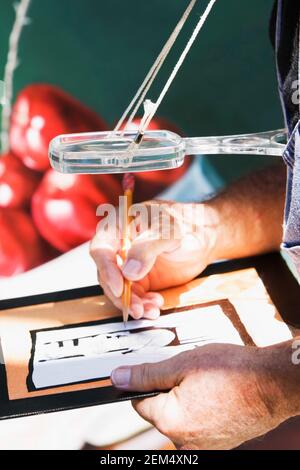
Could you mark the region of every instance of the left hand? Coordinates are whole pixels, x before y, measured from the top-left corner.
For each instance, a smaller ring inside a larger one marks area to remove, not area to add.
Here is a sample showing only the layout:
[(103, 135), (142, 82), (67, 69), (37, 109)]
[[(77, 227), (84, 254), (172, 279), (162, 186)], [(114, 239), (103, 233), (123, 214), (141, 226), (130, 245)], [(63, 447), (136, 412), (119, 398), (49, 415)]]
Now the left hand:
[(113, 371), (111, 378), (115, 386), (123, 390), (142, 391), (148, 392), (157, 390), (166, 391), (153, 397), (135, 401), (133, 405), (138, 413), (174, 442), (178, 449), (232, 449), (249, 440), (267, 433), (289, 417), (287, 406), (281, 391), (269, 374), (268, 365), (272, 353), (270, 348), (259, 349), (254, 347), (245, 347), (223, 344), (212, 344), (182, 353), (168, 360), (154, 364), (144, 364), (131, 367), (122, 367)]

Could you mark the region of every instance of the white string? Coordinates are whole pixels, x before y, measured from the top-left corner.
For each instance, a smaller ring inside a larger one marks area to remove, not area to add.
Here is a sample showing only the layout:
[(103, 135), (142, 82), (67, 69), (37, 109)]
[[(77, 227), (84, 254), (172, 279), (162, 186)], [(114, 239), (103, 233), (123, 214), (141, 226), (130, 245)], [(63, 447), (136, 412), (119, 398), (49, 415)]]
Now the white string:
[(192, 0), (189, 5), (178, 24), (165, 45), (160, 55), (160, 60), (159, 60), (155, 71), (145, 87), (143, 92), (140, 97), (129, 118), (126, 127), (129, 128), (137, 112), (144, 100), (147, 94), (159, 72), (170, 52), (178, 36), (186, 22), (197, 0)]
[(177, 38), (188, 18), (197, 0), (191, 0), (187, 8), (161, 51), (159, 55), (150, 69), (143, 82), (134, 96), (132, 100), (121, 117), (115, 128), (113, 132), (116, 132), (120, 129), (129, 113), (132, 109), (136, 102), (137, 103), (132, 112), (126, 125), (129, 126), (133, 120), (139, 108), (144, 100), (146, 95), (167, 57), (175, 42)]
[(127, 155), (128, 161), (128, 165), (130, 165), (134, 157), (134, 155), (142, 140), (142, 137), (145, 131), (148, 127), (170, 87), (190, 50), (197, 37), (199, 33), (206, 21), (216, 1), (217, 0), (210, 0), (203, 14), (200, 18), (190, 38), (178, 60), (172, 72), (156, 102), (152, 104), (151, 100), (146, 100), (144, 103), (144, 115), (141, 121), (138, 129), (136, 134), (136, 138), (132, 141), (128, 148)]
[(170, 87), (183, 63), (185, 59), (197, 37), (199, 33), (206, 21), (214, 5), (217, 0), (210, 0), (209, 4), (207, 5), (206, 9), (197, 24), (192, 34), (178, 61), (173, 70), (162, 91), (158, 99), (153, 105), (148, 115), (146, 110), (144, 118), (141, 123), (139, 129), (139, 133), (144, 133), (153, 118), (159, 107)]

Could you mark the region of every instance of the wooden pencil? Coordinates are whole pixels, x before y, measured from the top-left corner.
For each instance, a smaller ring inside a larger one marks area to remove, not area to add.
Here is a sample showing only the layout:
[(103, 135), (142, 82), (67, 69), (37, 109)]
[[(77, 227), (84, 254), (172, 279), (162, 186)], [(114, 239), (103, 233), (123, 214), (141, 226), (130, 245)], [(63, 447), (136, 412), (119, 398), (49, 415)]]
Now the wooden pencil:
[[(129, 210), (132, 204), (133, 200), (134, 180), (134, 176), (130, 174), (125, 174), (123, 178), (124, 201), (123, 214), (122, 234), (122, 238), (121, 257), (124, 263), (126, 260), (128, 251), (130, 244), (130, 232), (129, 234), (130, 221)], [(124, 286), (122, 296), (123, 318), (125, 327), (128, 320), (130, 310), (132, 282), (127, 279), (124, 279)]]

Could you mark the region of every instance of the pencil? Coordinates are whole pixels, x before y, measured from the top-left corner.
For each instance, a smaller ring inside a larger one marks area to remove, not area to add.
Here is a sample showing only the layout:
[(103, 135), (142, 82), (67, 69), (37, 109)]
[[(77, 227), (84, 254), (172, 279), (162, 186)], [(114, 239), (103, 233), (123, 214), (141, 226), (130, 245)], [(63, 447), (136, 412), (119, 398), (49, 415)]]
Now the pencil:
[[(133, 200), (134, 180), (134, 176), (130, 174), (125, 174), (123, 178), (124, 203), (123, 212), (122, 237), (121, 257), (124, 263), (126, 260), (129, 247), (130, 243), (130, 238), (129, 227), (130, 223), (129, 210), (132, 204)], [(132, 282), (127, 279), (124, 279), (124, 286), (122, 296), (122, 302), (123, 320), (125, 328), (128, 320), (130, 308), (131, 300), (131, 294)]]

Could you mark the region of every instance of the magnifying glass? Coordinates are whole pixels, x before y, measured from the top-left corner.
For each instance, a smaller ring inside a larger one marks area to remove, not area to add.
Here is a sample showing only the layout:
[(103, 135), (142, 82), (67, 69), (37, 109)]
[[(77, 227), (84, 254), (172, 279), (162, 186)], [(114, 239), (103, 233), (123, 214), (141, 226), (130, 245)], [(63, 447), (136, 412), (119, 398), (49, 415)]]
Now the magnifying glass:
[(278, 130), (260, 133), (215, 137), (199, 137), (183, 138), (175, 133), (165, 130), (151, 130), (145, 132), (140, 142), (136, 143), (137, 131), (101, 132), (73, 134), (58, 136), (51, 141), (49, 148), (49, 156), (52, 167), (56, 170), (63, 173), (83, 173), (94, 174), (138, 172), (179, 168), (183, 163), (186, 156), (215, 154), (213, 155), (223, 154), (275, 156), (282, 156), (287, 142), (287, 129)]

